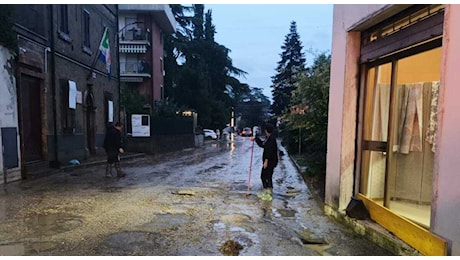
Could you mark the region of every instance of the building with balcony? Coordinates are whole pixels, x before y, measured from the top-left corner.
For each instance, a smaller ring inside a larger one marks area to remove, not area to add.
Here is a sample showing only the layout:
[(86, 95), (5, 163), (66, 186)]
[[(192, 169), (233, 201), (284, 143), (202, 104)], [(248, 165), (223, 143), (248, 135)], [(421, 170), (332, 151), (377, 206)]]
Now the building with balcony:
[[(370, 213), (370, 226), (377, 224), (387, 232), (385, 237), (400, 239), (423, 255), (460, 255), (460, 232), (459, 225), (460, 203), (459, 174), (460, 162), (457, 152), (460, 142), (459, 134), (460, 124), (459, 104), (460, 88), (459, 60), (460, 32), (457, 28), (460, 21), (460, 6), (451, 4), (415, 5), (371, 4), (367, 5), (334, 5), (331, 74), (329, 104), (327, 161), (325, 196), (325, 213), (337, 217), (342, 217), (348, 214), (346, 210), (353, 200), (360, 199)], [(407, 252), (395, 252), (402, 255)]]
[(119, 6), (119, 18), (118, 22), (119, 32), (120, 77), (122, 92), (132, 92), (137, 93), (146, 98), (146, 103), (144, 107), (151, 108), (155, 102), (164, 98), (163, 82), (163, 78), (165, 74), (164, 68), (163, 35), (175, 32), (176, 22), (169, 5), (165, 4), (123, 4)]

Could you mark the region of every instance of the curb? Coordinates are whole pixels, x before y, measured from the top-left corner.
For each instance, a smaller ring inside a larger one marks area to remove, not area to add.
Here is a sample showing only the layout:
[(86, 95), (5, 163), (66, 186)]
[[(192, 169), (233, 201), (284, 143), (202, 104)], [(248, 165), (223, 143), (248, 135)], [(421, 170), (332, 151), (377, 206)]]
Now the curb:
[(289, 154), (285, 152), (285, 154), (288, 154), (289, 157), (291, 161), (292, 161), (298, 172), (302, 177), (305, 183), (309, 189), (311, 194), (320, 207), (323, 209), (323, 213), (324, 211), (324, 206), (325, 206), (323, 201), (320, 197), (315, 191), (314, 193), (314, 188), (306, 179), (305, 173), (303, 167), (300, 166), (293, 157)]
[[(60, 171), (64, 171), (62, 172), (70, 171), (76, 169), (84, 168), (101, 165), (106, 164), (106, 159), (101, 159), (101, 160), (90, 162), (86, 162), (76, 165), (69, 165), (63, 166), (60, 168), (56, 170)], [(126, 155), (120, 157), (120, 161), (126, 161), (145, 157), (146, 154), (144, 153), (140, 153), (136, 154)]]

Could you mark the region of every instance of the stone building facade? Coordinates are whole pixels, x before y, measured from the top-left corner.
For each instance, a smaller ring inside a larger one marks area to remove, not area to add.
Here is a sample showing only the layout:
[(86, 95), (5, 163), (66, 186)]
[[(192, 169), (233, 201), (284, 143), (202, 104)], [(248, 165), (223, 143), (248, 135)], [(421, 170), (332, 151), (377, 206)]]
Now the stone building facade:
[[(119, 76), (117, 42), (116, 38), (118, 11), (117, 5), (92, 5), (88, 4), (58, 5), (30, 4), (32, 5), (16, 5), (13, 18), (18, 39), (18, 55), (15, 76), (18, 88), (19, 124), (20, 128), (22, 162), (24, 166), (23, 177), (27, 176), (27, 169), (36, 166), (48, 166), (57, 167), (68, 163), (71, 159), (84, 160), (103, 152), (102, 145), (106, 129), (112, 123), (119, 120)], [(110, 74), (103, 60), (99, 59), (99, 47), (106, 28), (108, 32), (111, 59)]]

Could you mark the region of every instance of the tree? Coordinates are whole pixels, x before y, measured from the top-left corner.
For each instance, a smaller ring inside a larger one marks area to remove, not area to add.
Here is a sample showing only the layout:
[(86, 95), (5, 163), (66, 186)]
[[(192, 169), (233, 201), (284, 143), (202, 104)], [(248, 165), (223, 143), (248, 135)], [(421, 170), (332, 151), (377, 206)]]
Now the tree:
[(165, 85), (167, 97), (175, 102), (181, 107), (187, 107), (194, 110), (198, 113), (198, 124), (207, 128), (221, 128), (230, 121), (232, 107), (236, 106), (236, 98), (237, 94), (245, 91), (244, 86), (234, 77), (246, 73), (232, 65), (232, 61), (229, 56), (230, 50), (214, 41), (216, 30), (212, 22), (212, 13), (210, 9), (204, 14), (204, 5), (197, 4), (187, 7), (173, 5), (173, 13), (178, 21), (180, 29), (165, 42), (166, 56), (165, 69), (166, 73), (165, 80)]
[(276, 68), (277, 74), (272, 77), (272, 86), (273, 103), (271, 108), (274, 115), (277, 116), (282, 115), (286, 110), (290, 104), (291, 94), (295, 87), (295, 85), (298, 80), (298, 75), (305, 72), (305, 64), (306, 60), (302, 51), (302, 46), (300, 41), (300, 37), (297, 32), (296, 22), (292, 20), (290, 27), (290, 32), (286, 35), (284, 43), (282, 47), (283, 52), (280, 54), (281, 58)]
[(286, 130), (289, 134), (283, 140), (283, 144), (287, 147), (288, 151), (295, 151), (298, 147), (302, 147), (301, 152), (306, 155), (305, 157), (308, 167), (309, 174), (321, 174), (325, 172), (326, 166), (328, 107), (329, 93), (331, 56), (323, 53), (316, 57), (312, 66), (307, 69), (307, 73), (301, 76), (296, 88), (293, 92), (290, 107), (290, 112), (283, 117), (285, 124)]
[(269, 114), (270, 102), (268, 98), (263, 93), (262, 88), (253, 88), (250, 92), (244, 95), (238, 103), (235, 112), (236, 117), (240, 117), (240, 121), (237, 127), (242, 128), (247, 126), (251, 127), (257, 125), (262, 125), (268, 120)]

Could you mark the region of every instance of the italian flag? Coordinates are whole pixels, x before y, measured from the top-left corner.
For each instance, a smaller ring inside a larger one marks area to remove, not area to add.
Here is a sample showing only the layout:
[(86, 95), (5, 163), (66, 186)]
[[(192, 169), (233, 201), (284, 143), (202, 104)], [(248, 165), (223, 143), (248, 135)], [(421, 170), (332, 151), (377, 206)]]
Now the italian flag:
[(99, 59), (106, 64), (106, 67), (109, 79), (110, 79), (111, 73), (111, 58), (110, 51), (109, 38), (108, 29), (109, 28), (105, 27), (104, 31), (99, 47)]

